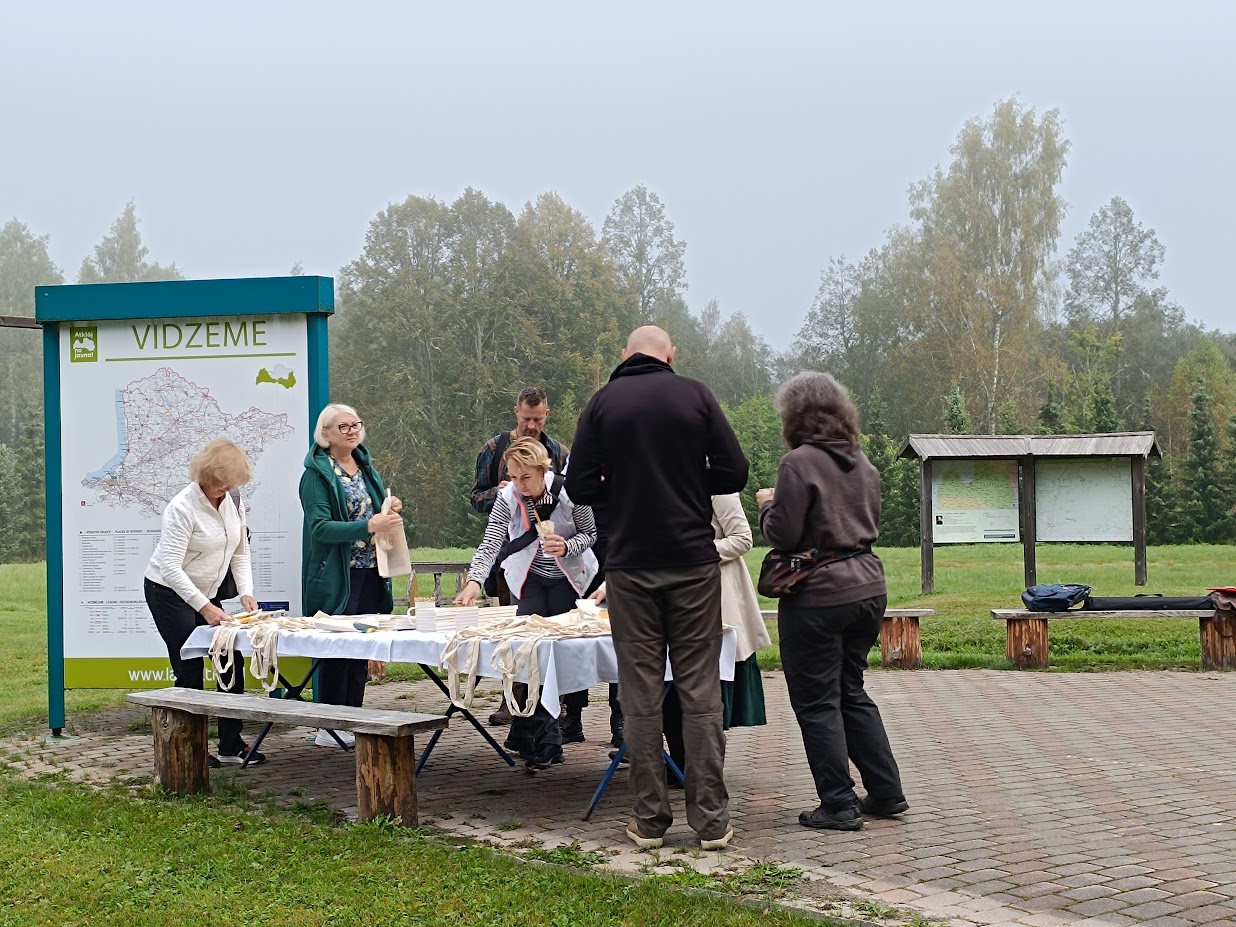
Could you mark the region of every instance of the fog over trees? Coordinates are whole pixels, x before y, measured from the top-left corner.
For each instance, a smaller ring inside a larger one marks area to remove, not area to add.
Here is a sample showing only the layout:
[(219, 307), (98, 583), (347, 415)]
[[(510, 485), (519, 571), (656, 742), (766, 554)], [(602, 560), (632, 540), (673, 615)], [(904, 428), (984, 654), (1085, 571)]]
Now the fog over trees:
[[(1010, 98), (964, 123), (938, 169), (910, 182), (905, 219), (877, 242), (854, 242), (861, 258), (821, 254), (819, 288), (787, 350), (775, 351), (746, 316), (712, 300), (691, 305), (685, 283), (690, 244), (676, 236), (672, 205), (642, 184), (619, 194), (599, 229), (560, 195), (548, 190), (526, 204), (504, 204), (469, 186), (452, 203), (414, 194), (379, 211), (368, 224), (362, 251), (336, 274), (337, 312), (330, 324), (332, 398), (355, 405), (368, 425), (370, 447), (388, 483), (403, 496), (413, 545), (474, 546), (483, 525), (467, 503), (476, 454), (484, 440), (512, 424), (511, 407), (520, 387), (541, 384), (550, 396), (549, 433), (569, 444), (583, 403), (607, 380), (630, 329), (651, 322), (667, 327), (679, 349), (676, 369), (709, 384), (723, 402), (753, 464), (745, 505), (754, 522), (754, 490), (773, 483), (783, 446), (771, 396), (778, 381), (803, 368), (830, 370), (850, 387), (863, 414), (866, 449), (884, 475), (884, 544), (918, 543), (917, 467), (894, 458), (909, 432), (1068, 433), (1154, 429), (1166, 458), (1150, 468), (1151, 543), (1236, 542), (1236, 336), (1196, 325), (1157, 280), (1170, 253), (1124, 198), (1137, 191), (1115, 191), (1073, 242), (1060, 240), (1066, 205), (1060, 191), (1071, 150), (1057, 111), (1039, 112)], [(38, 331), (0, 327), (0, 520), (12, 529), (0, 535), (0, 561), (42, 558), (42, 476), (41, 343)], [(137, 203), (130, 202), (80, 265), (75, 283), (181, 279), (192, 272), (192, 255), (171, 264), (152, 259), (140, 232)], [(0, 315), (32, 317), (35, 285), (69, 282), (48, 255), (49, 231), (33, 230), (15, 216), (0, 227)]]

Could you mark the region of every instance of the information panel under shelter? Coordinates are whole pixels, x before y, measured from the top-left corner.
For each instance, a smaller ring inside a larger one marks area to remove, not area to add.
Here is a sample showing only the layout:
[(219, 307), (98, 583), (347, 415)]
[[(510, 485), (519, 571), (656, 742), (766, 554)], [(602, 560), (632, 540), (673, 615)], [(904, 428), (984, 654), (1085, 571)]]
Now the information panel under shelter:
[(1017, 462), (1013, 460), (941, 459), (932, 462), (932, 537), (935, 544), (1016, 542), (1020, 540)]
[(255, 596), (299, 611), (301, 515), (297, 487), (306, 447), (307, 343), (305, 315), (259, 315), (88, 322), (61, 326), (60, 350), (63, 519), (65, 685), (69, 688), (134, 687), (171, 682), (165, 646), (156, 630), (143, 597), (143, 575), (158, 538), (164, 505), (189, 482), (189, 460), (210, 440), (224, 436), (242, 447), (255, 467), (254, 479), (240, 490), (252, 536)]
[(1133, 541), (1131, 460), (1127, 457), (1110, 458), (1079, 458), (1041, 459), (1036, 464), (1036, 532), (1039, 541), (1070, 542), (1129, 542)]

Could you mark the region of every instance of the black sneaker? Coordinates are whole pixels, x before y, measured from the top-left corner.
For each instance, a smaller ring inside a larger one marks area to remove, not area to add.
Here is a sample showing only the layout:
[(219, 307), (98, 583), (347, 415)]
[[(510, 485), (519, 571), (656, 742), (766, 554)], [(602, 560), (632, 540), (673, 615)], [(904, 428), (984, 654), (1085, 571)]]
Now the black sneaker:
[(252, 751), (250, 747), (245, 745), (238, 754), (225, 754), (220, 752), (218, 759), (219, 764), (240, 766), (246, 763), (249, 766), (259, 765), (265, 761), (265, 755), (259, 752)]
[(213, 769), (220, 768), (220, 761), (216, 756), (212, 755), (208, 755), (208, 768)]
[(833, 812), (826, 809), (821, 806), (811, 811), (805, 811), (799, 814), (799, 823), (804, 826), (817, 829), (827, 829), (843, 831), (855, 831), (863, 829), (863, 819), (857, 806), (851, 805), (841, 810)]
[(863, 815), (878, 817), (893, 817), (907, 811), (909, 806), (904, 796), (882, 799), (875, 799), (870, 794), (859, 801), (859, 810)]
[(489, 726), (505, 726), (510, 725), (512, 721), (512, 717), (506, 704), (504, 701), (497, 711), (491, 714), (488, 719)]
[(551, 765), (560, 764), (564, 762), (564, 757), (560, 750), (556, 753), (550, 754), (543, 754), (532, 756), (525, 754), (520, 754), (520, 758), (525, 760), (525, 768), (527, 772), (533, 773), (549, 769)]
[(563, 744), (576, 743), (581, 743), (585, 742), (585, 737), (582, 725), (582, 719), (569, 717), (563, 718), (560, 722), (560, 727)]
[(616, 724), (611, 723), (611, 732), (612, 734), (610, 744), (615, 748), (621, 747), (624, 742), (624, 724), (621, 720)]

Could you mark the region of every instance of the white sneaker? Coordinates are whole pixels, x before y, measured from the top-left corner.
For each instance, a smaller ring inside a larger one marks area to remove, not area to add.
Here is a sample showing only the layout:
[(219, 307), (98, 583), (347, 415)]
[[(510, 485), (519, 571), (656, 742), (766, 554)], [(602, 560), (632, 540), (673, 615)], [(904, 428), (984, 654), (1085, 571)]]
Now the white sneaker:
[[(319, 746), (334, 747), (339, 746), (339, 744), (332, 735), (330, 731), (326, 729), (320, 729), (315, 739), (315, 744)], [(355, 737), (353, 733), (346, 731), (334, 731), (344, 746), (353, 746), (355, 741)]]

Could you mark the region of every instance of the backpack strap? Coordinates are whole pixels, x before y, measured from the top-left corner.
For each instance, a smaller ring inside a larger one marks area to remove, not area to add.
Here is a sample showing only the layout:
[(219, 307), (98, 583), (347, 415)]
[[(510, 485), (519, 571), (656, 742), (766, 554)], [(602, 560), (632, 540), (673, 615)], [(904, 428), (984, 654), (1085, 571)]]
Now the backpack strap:
[(511, 436), (509, 430), (500, 434), (497, 438), (495, 452), (490, 465), (491, 488), (496, 488), (500, 480), (503, 456), (510, 445), (511, 441)]

